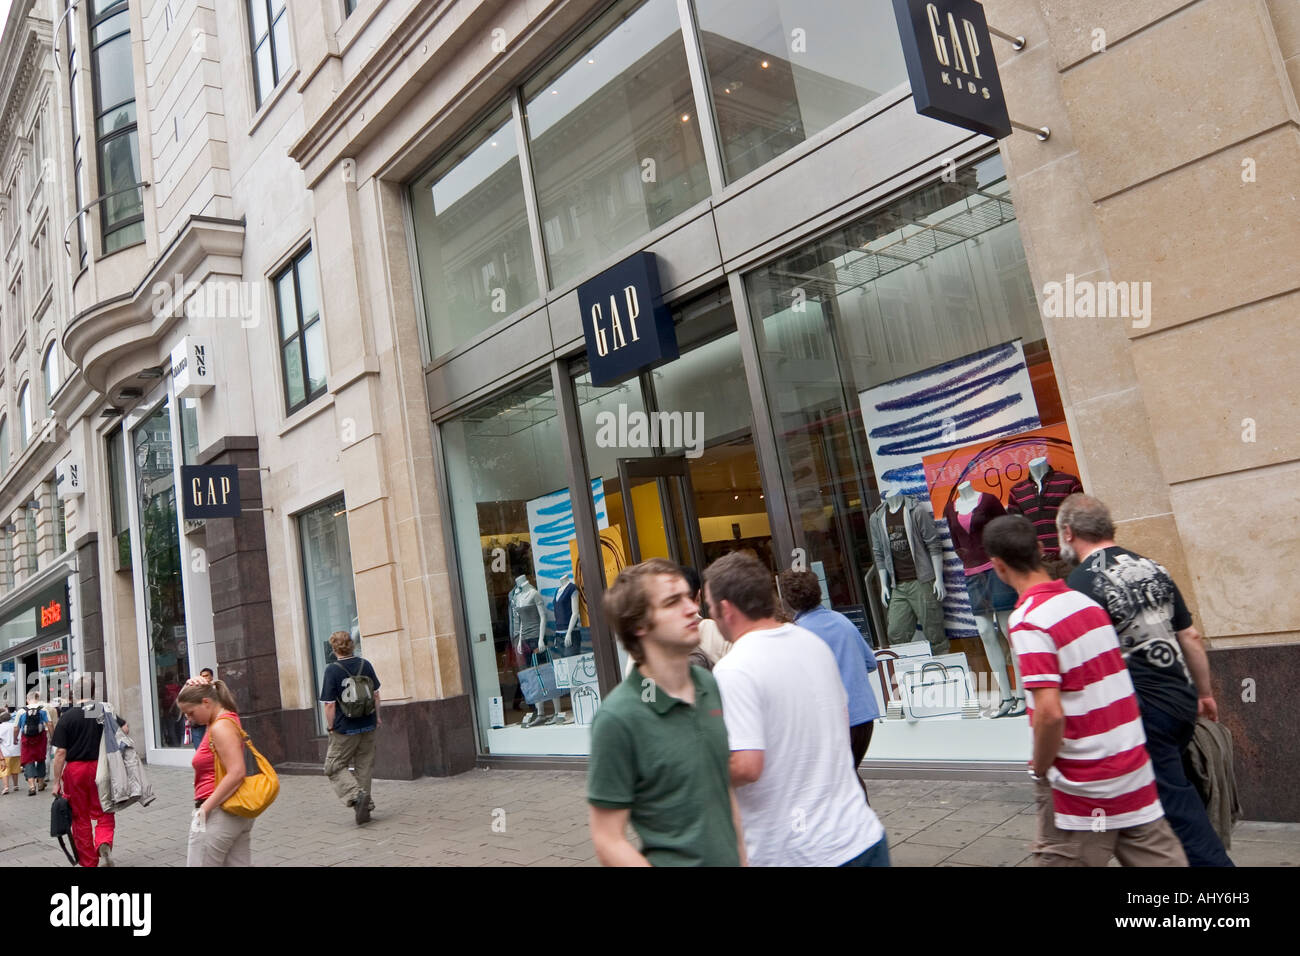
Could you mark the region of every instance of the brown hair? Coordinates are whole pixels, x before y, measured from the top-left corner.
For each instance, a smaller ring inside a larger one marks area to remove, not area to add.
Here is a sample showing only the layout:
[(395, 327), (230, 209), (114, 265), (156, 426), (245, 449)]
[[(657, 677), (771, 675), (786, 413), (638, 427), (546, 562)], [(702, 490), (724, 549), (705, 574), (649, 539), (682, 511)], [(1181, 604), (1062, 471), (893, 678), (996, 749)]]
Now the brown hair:
[(1042, 569), (1042, 556), (1035, 527), (1028, 519), (1020, 515), (1003, 515), (992, 520), (984, 528), (982, 542), (985, 550), (990, 557), (1002, 560), (1013, 570), (1022, 573), (1028, 573)]
[(329, 642), (337, 658), (338, 657), (348, 657), (352, 655), (354, 650), (354, 643), (349, 632), (340, 630), (330, 634)]
[(238, 710), (237, 703), (231, 691), (223, 681), (215, 680), (210, 683), (195, 683), (185, 685), (178, 694), (177, 703), (192, 704), (198, 704), (210, 700), (215, 700), (226, 710), (234, 712)]
[(622, 570), (603, 598), (603, 608), (617, 637), (637, 665), (644, 663), (643, 650), (640, 637), (636, 631), (647, 624), (650, 612), (649, 599), (646, 583), (651, 576), (666, 575), (685, 579), (680, 567), (673, 562), (660, 558), (652, 558)]
[(781, 594), (784, 600), (797, 615), (820, 605), (822, 600), (820, 581), (815, 573), (805, 570), (784, 570), (777, 576)]
[(719, 559), (709, 566), (705, 573), (705, 583), (712, 601), (711, 610), (715, 617), (721, 615), (721, 601), (729, 601), (750, 621), (773, 617), (777, 607), (770, 569), (750, 552), (734, 552)]

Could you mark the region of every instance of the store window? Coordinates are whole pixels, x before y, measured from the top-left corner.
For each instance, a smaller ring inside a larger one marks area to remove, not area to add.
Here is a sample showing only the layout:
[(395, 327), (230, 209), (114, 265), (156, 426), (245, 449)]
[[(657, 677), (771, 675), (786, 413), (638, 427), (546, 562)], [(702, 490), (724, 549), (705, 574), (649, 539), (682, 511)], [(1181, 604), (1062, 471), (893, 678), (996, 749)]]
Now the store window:
[(290, 414), (324, 393), (326, 389), (325, 349), (320, 315), (317, 274), (312, 247), (308, 247), (273, 279), (276, 295), (286, 412)]
[(552, 287), (561, 286), (587, 272), (619, 250), (707, 197), (710, 189), (677, 8), (673, 0), (617, 3), (525, 86), (526, 119), (543, 236)]
[[(351, 633), (360, 655), (360, 637), (353, 579), (345, 499), (341, 496), (298, 515), (307, 616), (307, 627), (315, 682), (312, 692), (313, 701), (318, 696), (327, 664), (335, 660), (329, 641), (330, 634), (341, 630)], [(322, 708), (316, 707), (319, 729), (325, 731)]]
[(908, 80), (890, 0), (717, 0), (695, 0), (699, 32), (728, 180), (735, 181)]
[[(599, 702), (590, 633), (575, 583), (582, 570), (577, 560), (576, 533), (556, 402), (549, 377), (541, 377), (473, 409), (440, 426), (473, 672), (475, 707), (487, 753), (585, 755), (589, 748), (589, 726)], [(591, 483), (598, 523), (604, 526), (604, 493), (599, 482)]]
[(508, 104), (495, 111), (410, 187), (415, 235), (431, 356), (452, 350), (539, 297), (539, 287), (529, 231), (515, 125)]
[(247, 0), (248, 6), (256, 104), (260, 107), (292, 67), (292, 57), (289, 41), (289, 24), (286, 0)]
[(132, 560), (129, 519), (129, 502), (127, 490), (124, 454), (121, 430), (116, 428), (107, 438), (106, 446), (111, 512), (111, 531), (114, 539), (117, 570), (129, 570), (132, 566)]
[[(973, 605), (970, 596), (993, 587), (977, 545), (979, 522), (1034, 497), (1035, 476), (1078, 473), (1001, 159), (997, 155), (959, 170), (956, 182), (935, 182), (750, 274), (746, 282), (797, 541), (825, 583), (829, 603), (856, 610), (878, 648), (904, 646), (902, 661), (937, 658), (959, 675), (941, 713), (907, 712), (909, 680), (917, 702), (926, 677), (875, 676), (881, 703), (896, 702), (872, 742), (876, 759), (1024, 760), (1024, 696), (1004, 634), (1010, 606), (996, 593), (993, 602)], [(893, 530), (913, 536), (929, 519), (936, 523), (944, 598), (935, 593), (931, 554), (916, 555)]]
[(144, 240), (143, 205), (140, 158), (129, 9), (126, 0), (91, 0), (89, 15), (95, 99), (95, 131), (103, 239), (105, 254)]
[(164, 399), (130, 433), (139, 518), (141, 568), (144, 615), (144, 631), (149, 652), (150, 693), (154, 695), (155, 706), (145, 709), (153, 714), (156, 747), (177, 747), (182, 745), (184, 721), (175, 708), (176, 697), (188, 676), (187, 633), (173, 460), (170, 400)]

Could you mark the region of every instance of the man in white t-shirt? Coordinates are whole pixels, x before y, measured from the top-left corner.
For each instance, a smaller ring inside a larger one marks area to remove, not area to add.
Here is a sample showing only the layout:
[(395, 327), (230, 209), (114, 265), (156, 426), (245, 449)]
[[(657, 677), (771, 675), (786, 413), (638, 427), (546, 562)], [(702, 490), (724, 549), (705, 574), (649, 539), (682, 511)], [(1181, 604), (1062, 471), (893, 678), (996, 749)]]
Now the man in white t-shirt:
[(847, 699), (833, 652), (819, 637), (799, 626), (777, 622), (772, 573), (750, 553), (736, 552), (714, 562), (705, 574), (707, 601), (716, 622), (733, 647), (716, 665), (713, 673), (720, 688), (731, 753), (729, 770), (740, 809), (749, 863), (756, 866), (889, 866), (884, 827), (867, 803), (853, 767), (849, 737)]

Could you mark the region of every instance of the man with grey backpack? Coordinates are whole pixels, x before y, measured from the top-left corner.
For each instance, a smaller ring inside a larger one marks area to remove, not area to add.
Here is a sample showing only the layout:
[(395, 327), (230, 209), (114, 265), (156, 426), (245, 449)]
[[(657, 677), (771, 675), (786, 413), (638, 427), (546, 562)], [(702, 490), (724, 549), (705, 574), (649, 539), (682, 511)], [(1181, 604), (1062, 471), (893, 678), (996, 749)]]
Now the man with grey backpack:
[(336, 660), (326, 665), (320, 699), (323, 704), (326, 725), (329, 729), (329, 741), (324, 770), (339, 797), (352, 809), (358, 825), (367, 822), (374, 807), (371, 791), (380, 703), (380, 682), (371, 663), (354, 654), (354, 641), (347, 631), (336, 631), (328, 638)]

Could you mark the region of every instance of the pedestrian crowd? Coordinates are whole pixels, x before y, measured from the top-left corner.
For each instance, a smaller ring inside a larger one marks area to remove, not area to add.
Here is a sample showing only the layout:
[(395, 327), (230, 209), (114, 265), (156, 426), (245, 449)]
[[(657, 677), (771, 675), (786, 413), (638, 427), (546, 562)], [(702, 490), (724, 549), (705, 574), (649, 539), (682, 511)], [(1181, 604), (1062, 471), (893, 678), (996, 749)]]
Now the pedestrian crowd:
[[(717, 559), (702, 574), (657, 557), (622, 570), (604, 596), (605, 615), (630, 660), (623, 681), (605, 698), (593, 724), (587, 787), (591, 839), (603, 865), (803, 866), (889, 867), (888, 837), (858, 770), (882, 713), (869, 679), (877, 659), (855, 624), (823, 604), (823, 583), (812, 571), (787, 569), (776, 576), (752, 553), (738, 551)], [(1008, 633), (1027, 695), (1032, 750), (1028, 771), (1036, 790), (1035, 864), (1049, 866), (1105, 866), (1113, 856), (1123, 865), (1232, 866), (1183, 760), (1199, 717), (1217, 721), (1207, 653), (1177, 586), (1163, 566), (1114, 542), (1115, 527), (1103, 502), (1075, 493), (1063, 502), (1056, 517), (1062, 558), (1075, 565), (1065, 576), (1048, 571), (1034, 525), (1021, 515), (997, 517), (985, 526), (981, 540), (998, 578), (1018, 594)], [(115, 807), (130, 804), (105, 795), (105, 762), (132, 749), (128, 724), (98, 697), (91, 675), (75, 677), (71, 701), (43, 703), (34, 691), (16, 715), (0, 711), (0, 765), (5, 795), (18, 791), (21, 773), (32, 796), (52, 786), (57, 816), (69, 814), (77, 864), (112, 867)], [(279, 781), (244, 729), (232, 689), (205, 667), (173, 695), (194, 751), (194, 809), (187, 846), (188, 866), (249, 866), (255, 820), (277, 797)], [(381, 681), (347, 631), (336, 631), (319, 693), (329, 737), (323, 771), (359, 826), (370, 820)]]
[[(751, 552), (734, 552), (713, 562), (702, 575), (658, 557), (622, 570), (603, 598), (607, 619), (630, 659), (625, 678), (604, 701), (593, 726), (588, 780), (589, 826), (598, 858), (605, 865), (889, 866), (888, 840), (858, 771), (881, 711), (867, 676), (877, 667), (873, 651), (850, 619), (823, 606), (823, 584), (812, 571), (788, 570), (776, 575)], [(1063, 577), (1048, 572), (1035, 526), (1022, 515), (997, 517), (984, 528), (982, 540), (998, 579), (1018, 594), (1008, 633), (1026, 689), (1037, 809), (1034, 863), (1043, 866), (1105, 866), (1113, 858), (1132, 866), (1232, 866), (1183, 761), (1198, 718), (1218, 720), (1207, 656), (1182, 596), (1164, 566), (1118, 545), (1107, 506), (1093, 497), (1073, 493), (1060, 507), (1056, 521), (1063, 559), (1076, 565)], [(629, 822), (641, 846), (627, 838)]]

